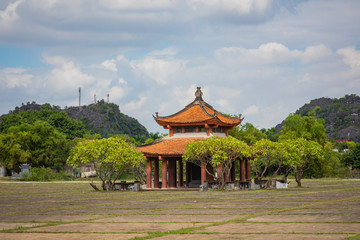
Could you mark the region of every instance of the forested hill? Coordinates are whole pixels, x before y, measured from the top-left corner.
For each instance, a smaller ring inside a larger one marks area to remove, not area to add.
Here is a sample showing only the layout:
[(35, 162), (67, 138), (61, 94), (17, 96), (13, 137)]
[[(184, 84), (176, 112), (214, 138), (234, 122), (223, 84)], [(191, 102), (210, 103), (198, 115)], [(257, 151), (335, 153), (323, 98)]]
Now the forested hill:
[[(360, 142), (360, 97), (354, 94), (350, 95), (346, 95), (343, 97), (338, 99), (336, 98), (325, 98), (325, 97), (313, 100), (298, 109), (295, 113), (304, 116), (315, 116), (324, 119), (327, 137), (332, 139), (339, 140), (348, 140), (358, 142)], [(276, 126), (276, 130), (280, 131), (283, 123)]]
[(71, 107), (64, 110), (71, 118), (82, 121), (85, 125), (87, 129), (92, 131), (92, 133), (97, 133), (104, 137), (106, 137), (117, 134), (127, 134), (131, 136), (141, 135), (148, 136), (148, 131), (144, 126), (139, 123), (137, 119), (130, 117), (120, 112), (119, 106), (113, 103), (105, 103), (103, 99), (96, 104), (92, 104), (87, 106), (75, 107)]
[(101, 137), (107, 137), (118, 134), (127, 134), (131, 136), (148, 136), (148, 132), (144, 126), (140, 124), (137, 120), (120, 112), (118, 105), (111, 103), (106, 103), (102, 100), (96, 104), (86, 105), (79, 107), (71, 107), (62, 109), (58, 106), (52, 106), (48, 103), (41, 105), (35, 103), (35, 102), (24, 104), (20, 107), (16, 107), (15, 110), (11, 111), (7, 114), (0, 116), (0, 133), (12, 126), (15, 126), (24, 123), (32, 124), (37, 120), (41, 120), (47, 122), (61, 132), (65, 133), (70, 138), (81, 137), (86, 131), (93, 134), (96, 133), (101, 135)]

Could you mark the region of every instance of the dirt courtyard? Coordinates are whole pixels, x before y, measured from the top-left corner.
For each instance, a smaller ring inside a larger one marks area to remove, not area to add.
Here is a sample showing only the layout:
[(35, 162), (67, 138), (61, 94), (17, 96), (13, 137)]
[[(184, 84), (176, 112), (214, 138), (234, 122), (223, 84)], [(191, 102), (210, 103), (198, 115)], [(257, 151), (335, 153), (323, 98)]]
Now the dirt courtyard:
[(360, 239), (360, 180), (321, 179), (319, 180), (304, 180), (302, 188), (297, 188), (293, 182), (288, 189), (276, 190), (228, 191), (209, 191), (205, 192), (189, 191), (153, 191), (131, 192), (95, 192), (87, 182), (60, 182), (40, 183), (0, 181), (0, 239), (124, 239), (207, 239), (352, 239)]

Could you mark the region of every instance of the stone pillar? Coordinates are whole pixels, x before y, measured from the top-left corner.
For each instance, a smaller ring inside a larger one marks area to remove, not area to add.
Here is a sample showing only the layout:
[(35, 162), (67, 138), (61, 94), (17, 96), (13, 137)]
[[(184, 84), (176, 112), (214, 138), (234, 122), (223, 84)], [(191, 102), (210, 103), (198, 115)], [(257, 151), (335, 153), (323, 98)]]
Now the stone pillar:
[(231, 173), (231, 182), (234, 182), (236, 179), (236, 175), (235, 177), (236, 172), (235, 169), (236, 171), (235, 166), (235, 160), (232, 164)]
[(207, 174), (206, 173), (205, 164), (203, 163), (201, 163), (201, 183), (202, 185), (205, 181), (206, 179), (207, 181), (206, 176)]
[(247, 159), (246, 162), (246, 180), (251, 180), (251, 170), (250, 159)]
[(181, 158), (179, 158), (178, 161), (178, 187), (183, 187), (183, 163)]
[(146, 158), (147, 163), (146, 168), (146, 174), (147, 172), (146, 181), (146, 188), (151, 188), (152, 172), (151, 166), (151, 162), (150, 158)]
[(176, 186), (176, 160), (174, 159), (169, 159), (168, 162), (169, 162), (168, 165), (168, 178), (169, 188), (175, 188)]
[(245, 161), (244, 159), (240, 159), (240, 181), (243, 182), (245, 181)]
[(160, 160), (162, 160), (162, 188), (165, 188), (163, 189), (167, 188), (167, 160), (163, 158), (159, 157)]
[(186, 162), (186, 175), (185, 173), (186, 177), (186, 181), (185, 183), (186, 187), (189, 187), (190, 177), (190, 163), (188, 162)]
[(157, 158), (155, 159), (154, 160), (154, 172), (153, 170), (154, 174), (153, 187), (155, 188), (159, 188), (159, 159)]

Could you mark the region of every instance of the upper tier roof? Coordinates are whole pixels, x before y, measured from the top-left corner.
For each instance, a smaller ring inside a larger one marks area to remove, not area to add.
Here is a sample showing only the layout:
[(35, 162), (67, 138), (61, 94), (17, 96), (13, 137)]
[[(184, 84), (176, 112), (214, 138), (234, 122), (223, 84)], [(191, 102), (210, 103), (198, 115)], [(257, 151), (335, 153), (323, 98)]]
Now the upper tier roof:
[(199, 86), (194, 96), (196, 96), (195, 100), (180, 111), (172, 115), (168, 116), (164, 116), (160, 117), (156, 112), (156, 116), (153, 116), (157, 123), (162, 126), (168, 126), (166, 125), (174, 126), (178, 126), (193, 125), (200, 124), (198, 125), (207, 124), (225, 126), (235, 127), (242, 122), (241, 115), (237, 118), (230, 117), (226, 116), (215, 110), (212, 106), (205, 102), (202, 98), (202, 93)]

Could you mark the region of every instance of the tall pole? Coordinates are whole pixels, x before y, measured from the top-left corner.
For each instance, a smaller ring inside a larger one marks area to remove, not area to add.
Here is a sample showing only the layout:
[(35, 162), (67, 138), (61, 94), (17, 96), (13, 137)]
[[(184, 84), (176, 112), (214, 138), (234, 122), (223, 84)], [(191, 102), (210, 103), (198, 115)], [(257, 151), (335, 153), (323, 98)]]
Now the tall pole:
[(79, 107), (81, 107), (81, 87), (79, 87)]
[(109, 103), (109, 94), (107, 94), (107, 103)]
[(94, 104), (96, 104), (96, 94), (94, 94)]

